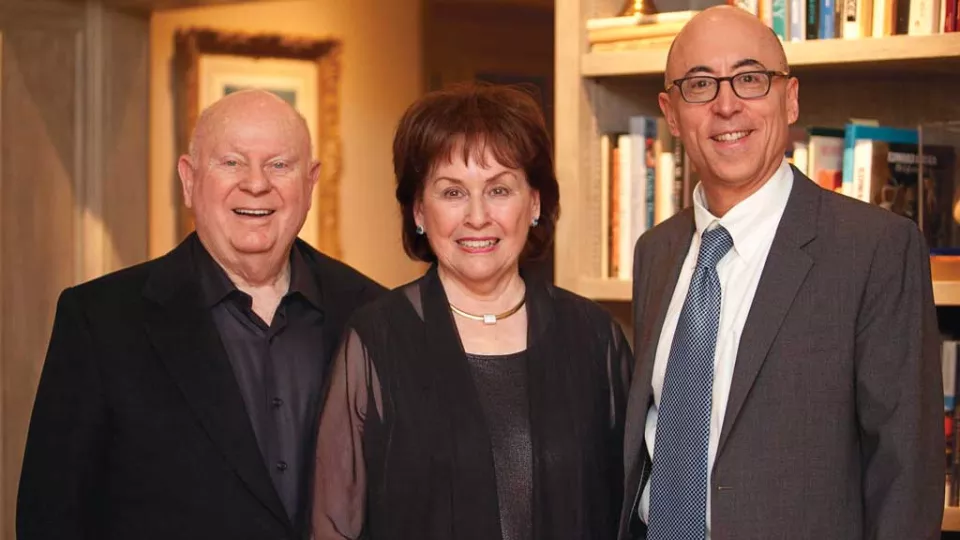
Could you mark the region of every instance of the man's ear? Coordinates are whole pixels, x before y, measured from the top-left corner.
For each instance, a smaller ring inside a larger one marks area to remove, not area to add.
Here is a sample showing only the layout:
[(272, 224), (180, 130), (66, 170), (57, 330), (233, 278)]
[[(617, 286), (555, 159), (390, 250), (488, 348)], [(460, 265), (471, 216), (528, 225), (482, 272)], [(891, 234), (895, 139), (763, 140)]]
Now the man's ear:
[(192, 201), (195, 182), (195, 166), (191, 157), (185, 154), (179, 158), (177, 166), (178, 173), (181, 183), (185, 206), (192, 209)]
[(307, 195), (306, 199), (308, 204), (308, 210), (313, 207), (315, 189), (318, 182), (319, 176), (321, 169), (321, 164), (319, 160), (312, 160), (307, 173)]
[(788, 124), (792, 125), (796, 122), (799, 116), (799, 82), (797, 78), (792, 77), (787, 81), (786, 92), (786, 103)]
[(319, 175), (321, 171), (321, 162), (318, 160), (313, 160), (309, 166), (308, 175), (308, 180), (311, 184), (311, 188), (315, 186), (319, 179)]
[(658, 102), (672, 136), (679, 137), (679, 129), (677, 125), (677, 120), (671, 105), (671, 97), (668, 92), (662, 92), (658, 94)]

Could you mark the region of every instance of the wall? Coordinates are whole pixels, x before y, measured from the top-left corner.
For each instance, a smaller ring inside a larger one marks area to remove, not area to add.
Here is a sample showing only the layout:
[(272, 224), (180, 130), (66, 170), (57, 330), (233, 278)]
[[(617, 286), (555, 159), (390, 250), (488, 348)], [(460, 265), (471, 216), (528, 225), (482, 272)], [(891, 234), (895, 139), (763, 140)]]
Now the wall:
[[(554, 13), (552, 0), (427, 0), (425, 23), (425, 69), (430, 90), (456, 82), (475, 80), (508, 84), (521, 83), (535, 86), (539, 91), (548, 129), (553, 131)], [(525, 268), (528, 273), (552, 281), (554, 273), (554, 257), (551, 251), (544, 260), (528, 263)]]
[(551, 2), (540, 0), (516, 0), (512, 2), (488, 0), (428, 0), (425, 33), (426, 70), (432, 87), (438, 87), (453, 82), (473, 79), (482, 74), (506, 75), (518, 78), (552, 79), (554, 63), (554, 13)]
[(180, 192), (176, 178), (171, 85), (170, 74), (174, 32), (181, 27), (204, 27), (228, 31), (281, 33), (310, 38), (336, 37), (344, 44), (341, 81), (341, 134), (343, 145), (340, 230), (343, 260), (386, 285), (394, 287), (420, 275), (423, 267), (408, 260), (401, 247), (399, 214), (393, 195), (394, 185), (391, 148), (393, 131), (404, 109), (422, 93), (420, 0), (290, 0), (284, 1), (184, 9), (155, 12), (151, 20), (151, 60), (150, 255), (157, 256), (172, 248), (179, 239), (175, 237), (175, 210)]
[(146, 258), (146, 183), (147, 131), (143, 123), (147, 108), (147, 18), (105, 11), (97, 0), (70, 3), (47, 0), (0, 0), (0, 196), (0, 314), (0, 445), (0, 537), (13, 540), (17, 490), (27, 427), (51, 329), (57, 298), (64, 288)]

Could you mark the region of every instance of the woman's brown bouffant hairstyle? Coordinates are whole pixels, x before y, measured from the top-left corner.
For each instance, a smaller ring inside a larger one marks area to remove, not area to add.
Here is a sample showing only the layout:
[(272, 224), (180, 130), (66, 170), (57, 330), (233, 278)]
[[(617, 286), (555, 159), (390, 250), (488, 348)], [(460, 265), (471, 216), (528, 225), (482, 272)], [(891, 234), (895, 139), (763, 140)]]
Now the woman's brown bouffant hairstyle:
[(535, 260), (544, 256), (553, 242), (556, 223), (559, 216), (559, 186), (554, 172), (551, 142), (541, 110), (532, 96), (517, 87), (470, 83), (428, 93), (413, 104), (404, 114), (397, 129), (393, 144), (394, 170), (397, 182), (396, 197), (401, 207), (403, 244), (405, 251), (411, 258), (431, 263), (437, 260), (425, 237), (415, 233), (414, 207), (422, 195), (426, 179), (442, 159), (452, 160), (455, 149), (463, 150), (460, 158), (467, 162), (471, 157), (483, 165), (487, 149), (500, 165), (525, 171), (530, 187), (539, 193), (541, 210), (538, 226), (531, 228), (522, 256), (523, 260)]

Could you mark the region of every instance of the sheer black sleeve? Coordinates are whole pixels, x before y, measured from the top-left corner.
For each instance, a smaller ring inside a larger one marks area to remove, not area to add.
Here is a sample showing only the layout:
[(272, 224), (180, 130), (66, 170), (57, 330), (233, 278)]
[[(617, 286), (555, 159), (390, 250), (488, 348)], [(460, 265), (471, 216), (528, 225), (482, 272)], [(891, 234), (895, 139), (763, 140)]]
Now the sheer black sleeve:
[(620, 325), (616, 321), (611, 321), (611, 337), (607, 360), (608, 381), (610, 386), (611, 412), (611, 428), (617, 430), (622, 434), (624, 428), (627, 398), (632, 379), (634, 362), (633, 353), (631, 348)]
[(382, 395), (379, 379), (365, 347), (356, 331), (350, 330), (344, 338), (334, 362), (329, 389), (320, 419), (317, 443), (312, 523), (314, 540), (330, 540), (357, 539), (362, 537), (365, 514), (366, 480), (363, 440), (364, 428), (367, 422), (381, 422), (383, 417)]
[(626, 481), (624, 467), (624, 437), (627, 399), (632, 378), (634, 362), (632, 349), (626, 339), (623, 331), (618, 323), (611, 321), (610, 326), (611, 338), (606, 360), (610, 399), (609, 450), (607, 460), (608, 481), (611, 490), (610, 501), (618, 515), (622, 502)]

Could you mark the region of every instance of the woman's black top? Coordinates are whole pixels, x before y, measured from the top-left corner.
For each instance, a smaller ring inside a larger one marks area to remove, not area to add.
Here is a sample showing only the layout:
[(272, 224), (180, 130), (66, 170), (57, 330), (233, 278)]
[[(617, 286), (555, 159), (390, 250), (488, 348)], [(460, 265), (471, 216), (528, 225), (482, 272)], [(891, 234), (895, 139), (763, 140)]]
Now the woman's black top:
[(435, 266), (422, 278), (395, 290), (355, 313), (335, 361), (319, 429), (313, 518), (314, 540), (347, 538), (441, 540), (559, 540), (615, 538), (623, 491), (623, 435), (625, 408), (632, 367), (632, 354), (619, 325), (596, 303), (534, 279), (526, 279), (527, 349), (515, 355), (479, 356), (465, 354)]
[(527, 396), (526, 369), (526, 353), (486, 356), (467, 354), (467, 359), (480, 402), (489, 435), (493, 457), (502, 534), (503, 540), (531, 540), (532, 453)]

